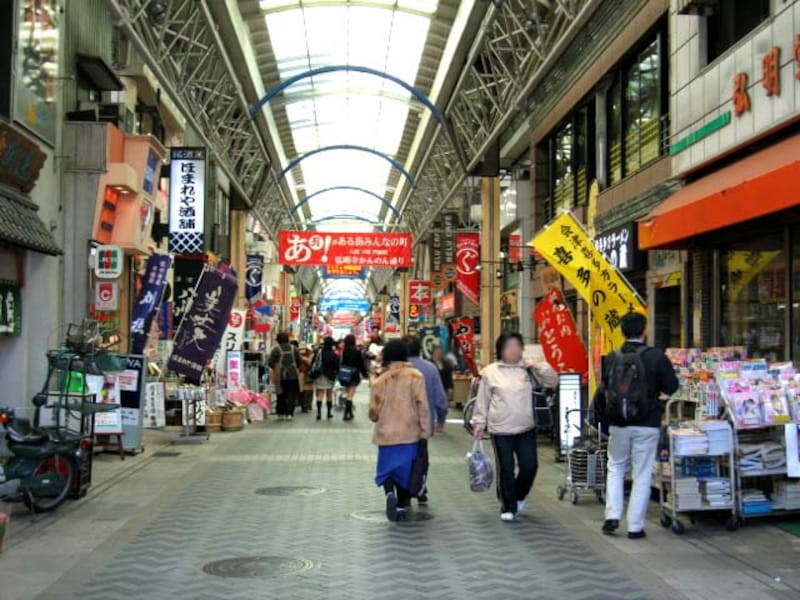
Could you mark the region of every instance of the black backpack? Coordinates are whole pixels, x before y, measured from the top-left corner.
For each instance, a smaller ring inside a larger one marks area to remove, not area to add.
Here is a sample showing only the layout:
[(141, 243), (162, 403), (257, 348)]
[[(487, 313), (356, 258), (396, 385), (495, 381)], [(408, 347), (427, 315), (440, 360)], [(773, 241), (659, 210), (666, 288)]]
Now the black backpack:
[(606, 392), (606, 414), (612, 424), (627, 425), (635, 425), (641, 423), (648, 415), (653, 407), (648, 395), (648, 388), (646, 371), (642, 356), (649, 348), (643, 345), (634, 352), (625, 352), (618, 350), (612, 356), (608, 372)]

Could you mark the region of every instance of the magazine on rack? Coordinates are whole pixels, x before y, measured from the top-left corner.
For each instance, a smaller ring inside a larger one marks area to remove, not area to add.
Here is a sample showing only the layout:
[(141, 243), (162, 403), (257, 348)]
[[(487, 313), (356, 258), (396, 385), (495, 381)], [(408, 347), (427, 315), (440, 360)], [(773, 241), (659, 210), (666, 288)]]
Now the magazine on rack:
[(761, 398), (758, 390), (749, 386), (741, 386), (735, 385), (728, 388), (727, 398), (730, 408), (735, 420), (737, 429), (756, 428), (761, 426)]

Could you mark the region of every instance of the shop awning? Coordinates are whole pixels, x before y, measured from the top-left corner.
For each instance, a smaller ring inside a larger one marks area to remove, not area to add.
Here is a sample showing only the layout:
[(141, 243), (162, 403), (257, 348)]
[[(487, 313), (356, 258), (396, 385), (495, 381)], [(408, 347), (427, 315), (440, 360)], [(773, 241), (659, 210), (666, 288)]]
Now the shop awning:
[(62, 250), (37, 213), (37, 207), (33, 204), (24, 200), (11, 198), (0, 194), (0, 242), (4, 242), (54, 256), (62, 254)]
[(639, 222), (639, 247), (644, 249), (688, 247), (692, 237), (744, 222), (800, 205), (800, 134), (749, 156), (678, 190)]

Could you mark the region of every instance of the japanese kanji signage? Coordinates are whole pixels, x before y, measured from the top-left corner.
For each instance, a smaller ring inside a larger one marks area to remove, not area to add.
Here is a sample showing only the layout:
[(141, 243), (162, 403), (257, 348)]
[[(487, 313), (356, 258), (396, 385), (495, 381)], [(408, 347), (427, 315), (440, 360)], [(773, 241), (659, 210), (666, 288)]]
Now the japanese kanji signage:
[(167, 279), (167, 273), (171, 263), (170, 255), (154, 254), (149, 257), (147, 261), (141, 288), (132, 310), (130, 329), (130, 350), (132, 354), (140, 354), (144, 351), (156, 309), (160, 304)]
[(299, 320), (301, 311), (302, 302), (302, 298), (299, 296), (292, 296), (290, 303), (290, 321), (295, 322)]
[(594, 242), (596, 246), (609, 262), (623, 273), (639, 269), (642, 265), (644, 253), (638, 250), (638, 242), (637, 238), (638, 228), (635, 223), (629, 223), (621, 227), (601, 233), (595, 237)]
[(536, 307), (533, 315), (539, 330), (539, 339), (547, 360), (559, 373), (568, 372), (580, 373), (584, 379), (588, 376), (588, 357), (586, 349), (578, 333), (572, 316), (565, 302), (560, 290), (555, 289), (548, 292), (544, 298)]
[(252, 302), (260, 298), (263, 292), (264, 256), (260, 254), (248, 254), (246, 260), (245, 286), (246, 298), (248, 302)]
[(349, 265), (364, 267), (368, 266), (396, 268), (407, 268), (411, 267), (412, 249), (412, 237), (410, 233), (322, 233), (302, 231), (280, 231), (279, 236), (279, 262), (284, 265), (331, 266)]
[(417, 280), (409, 281), (409, 303), (424, 306), (429, 306), (432, 302), (432, 285), (430, 281)]
[(205, 268), (197, 285), (194, 298), (177, 330), (172, 354), (167, 364), (169, 369), (186, 377), (189, 382), (199, 383), (203, 371), (208, 361), (212, 359), (222, 339), (237, 292), (238, 282), (230, 272), (224, 273), (212, 268)]
[(322, 275), (323, 279), (359, 279), (363, 280), (365, 277), (365, 268), (361, 266), (351, 265), (329, 265), (324, 268)]
[[(371, 305), (370, 301), (366, 298), (328, 297), (323, 297), (319, 303), (318, 308), (321, 313), (340, 311), (353, 311), (365, 313), (369, 312)], [(299, 304), (297, 309), (299, 318)]]
[(244, 339), (245, 324), (247, 311), (243, 309), (232, 309), (229, 316), (227, 324), (220, 347), (220, 352), (230, 352), (241, 351)]
[(620, 319), (630, 311), (645, 311), (644, 304), (625, 278), (602, 254), (592, 242), (584, 228), (575, 218), (573, 214), (568, 212), (558, 216), (532, 239), (531, 243), (543, 258), (556, 269), (573, 285), (580, 296), (588, 303), (593, 316), (602, 326), (613, 346), (620, 347), (625, 341), (620, 329)]
[(46, 158), (45, 154), (41, 151), (38, 145), (3, 122), (0, 122), (0, 180), (24, 192), (29, 192), (35, 184)]
[(474, 358), (475, 354), (474, 337), (474, 324), (472, 318), (468, 317), (461, 317), (451, 321), (451, 327), (455, 341), (458, 345), (460, 350), (469, 370), (475, 375), (477, 375), (477, 370)]
[(173, 320), (178, 325), (194, 297), (194, 291), (205, 264), (199, 260), (176, 257), (175, 261), (173, 283)]
[(457, 233), (456, 238), (456, 262), (457, 276), (456, 280), (458, 289), (474, 304), (479, 304), (480, 288), (480, 273), (478, 267), (480, 260), (479, 233)]
[(455, 295), (452, 293), (443, 295), (439, 298), (437, 308), (437, 312), (438, 316), (443, 316), (452, 315), (455, 311)]
[(202, 148), (172, 148), (170, 154), (170, 194), (169, 241), (170, 251), (179, 254), (202, 254), (204, 250), (205, 179), (206, 163), (206, 150)]
[(0, 283), (0, 337), (18, 337), (21, 333), (21, 309), (20, 286), (17, 284), (5, 283)]
[(747, 90), (748, 84), (748, 77), (746, 73), (742, 72), (736, 74), (734, 77), (734, 88), (732, 97), (734, 105), (734, 112), (738, 117), (750, 110), (750, 98)]

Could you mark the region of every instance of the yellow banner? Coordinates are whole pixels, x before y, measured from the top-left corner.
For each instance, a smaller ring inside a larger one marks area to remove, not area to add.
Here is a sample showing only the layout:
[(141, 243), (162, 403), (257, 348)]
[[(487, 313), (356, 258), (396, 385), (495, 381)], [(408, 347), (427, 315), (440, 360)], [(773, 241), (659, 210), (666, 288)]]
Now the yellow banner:
[(625, 341), (620, 328), (620, 319), (629, 312), (634, 311), (647, 314), (644, 304), (625, 278), (598, 250), (585, 230), (572, 213), (562, 213), (532, 239), (531, 244), (548, 263), (560, 272), (562, 276), (574, 286), (578, 293), (589, 305), (593, 318), (597, 320), (612, 347), (620, 347)]
[(732, 251), (728, 253), (728, 262), (727, 269), (729, 276), (729, 300), (738, 300), (741, 292), (747, 288), (754, 278), (766, 268), (780, 253), (779, 251)]

